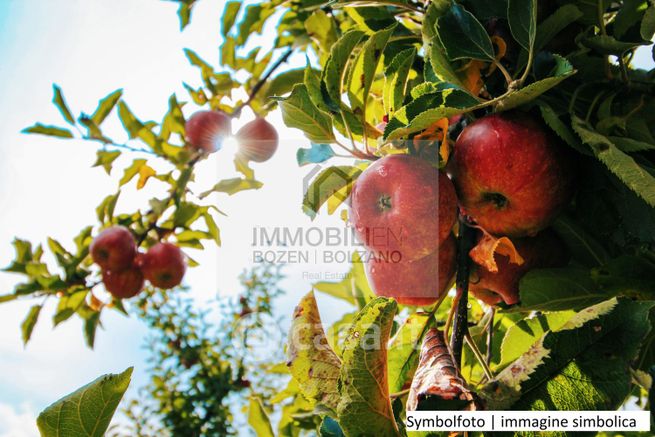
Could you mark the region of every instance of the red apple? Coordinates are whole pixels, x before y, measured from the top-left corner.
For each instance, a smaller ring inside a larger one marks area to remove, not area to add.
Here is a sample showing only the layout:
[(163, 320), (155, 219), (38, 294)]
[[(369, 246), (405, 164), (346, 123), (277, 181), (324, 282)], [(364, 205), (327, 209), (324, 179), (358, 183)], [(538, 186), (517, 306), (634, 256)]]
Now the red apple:
[(433, 252), (449, 235), (456, 219), (456, 208), (457, 200), (452, 183), (445, 174), (440, 172), (426, 161), (407, 155), (388, 155), (369, 166), (359, 177), (353, 186), (350, 199), (351, 207), (351, 220), (359, 240), (369, 249), (375, 252), (400, 252), (404, 261), (416, 260)]
[(533, 237), (520, 238), (513, 241), (518, 253), (524, 258), (524, 263), (520, 265), (509, 262), (509, 258), (504, 255), (494, 255), (498, 268), (498, 272), (492, 272), (481, 266), (477, 266), (477, 272), (472, 275), (469, 286), (470, 291), (473, 296), (489, 305), (496, 305), (502, 302), (508, 305), (519, 303), (519, 281), (528, 271), (537, 268), (547, 268), (562, 267), (568, 263), (568, 252), (563, 242), (553, 231), (546, 230)]
[(391, 257), (386, 259), (382, 256), (377, 257), (372, 254), (368, 260), (366, 272), (370, 286), (377, 296), (392, 297), (402, 304), (423, 306), (432, 304), (438, 300), (451, 284), (455, 270), (456, 254), (455, 238), (451, 234), (442, 245), (432, 253), (420, 259), (412, 261), (398, 260)]
[(541, 124), (524, 115), (503, 113), (486, 116), (466, 127), (458, 137), (455, 147), (453, 173), (458, 196), (464, 213), (472, 218), (483, 228), (492, 234), (516, 237), (532, 235), (548, 226), (561, 209), (571, 199), (573, 171), (570, 155), (560, 141)]
[(186, 263), (182, 251), (175, 244), (163, 242), (165, 243), (158, 243), (152, 247), (144, 254), (140, 256), (138, 261), (145, 278), (154, 286), (164, 289), (170, 289), (180, 284), (185, 273), (186, 267)]
[(90, 253), (94, 262), (98, 264), (102, 269), (117, 272), (127, 269), (132, 266), (136, 253), (136, 244), (133, 235), (127, 228), (120, 226), (112, 226), (102, 231), (92, 242), (90, 248)]
[(247, 160), (257, 162), (264, 162), (271, 158), (277, 149), (278, 145), (278, 134), (273, 125), (268, 122), (263, 118), (258, 117), (253, 121), (247, 123), (237, 132), (235, 136), (238, 142), (238, 154)]
[(202, 110), (195, 113), (186, 121), (185, 128), (186, 138), (190, 146), (197, 150), (202, 150), (208, 153), (214, 152), (220, 149), (223, 140), (231, 134), (231, 118), (223, 112)]
[(104, 270), (102, 274), (102, 279), (106, 289), (110, 293), (114, 296), (122, 299), (134, 297), (142, 291), (144, 286), (144, 277), (140, 269), (135, 265), (125, 270), (117, 272), (115, 272), (108, 270)]

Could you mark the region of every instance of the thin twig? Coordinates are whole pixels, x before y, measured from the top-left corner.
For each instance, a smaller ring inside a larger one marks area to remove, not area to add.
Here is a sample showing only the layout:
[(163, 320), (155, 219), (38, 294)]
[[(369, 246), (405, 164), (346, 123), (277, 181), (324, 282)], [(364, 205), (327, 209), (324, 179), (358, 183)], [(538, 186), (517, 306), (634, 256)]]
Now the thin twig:
[(473, 246), (475, 235), (475, 230), (469, 226), (464, 218), (460, 216), (459, 225), (460, 233), (458, 241), (457, 267), (456, 284), (456, 292), (459, 298), (457, 305), (457, 309), (453, 323), (453, 330), (451, 338), (451, 347), (454, 361), (458, 367), (461, 366), (461, 357), (464, 338), (468, 331), (468, 291), (470, 268), (470, 261), (469, 252)]
[(466, 332), (465, 337), (466, 342), (472, 351), (477, 360), (483, 369), (485, 375), (489, 380), (493, 380), (493, 375), (479, 349), (473, 340), (469, 332)]
[(235, 108), (232, 114), (234, 117), (238, 117), (244, 107), (249, 105), (266, 82), (270, 77), (282, 64), (286, 62), (293, 52), (293, 48), (289, 48), (276, 62), (269, 70), (265, 75), (260, 78), (251, 91), (249, 95), (247, 100), (239, 105)]

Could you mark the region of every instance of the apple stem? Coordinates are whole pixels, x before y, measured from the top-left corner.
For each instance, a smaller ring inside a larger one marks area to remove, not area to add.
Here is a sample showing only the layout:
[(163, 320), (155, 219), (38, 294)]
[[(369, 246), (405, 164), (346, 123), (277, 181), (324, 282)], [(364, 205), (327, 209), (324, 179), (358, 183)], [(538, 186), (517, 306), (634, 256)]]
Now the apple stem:
[(475, 237), (475, 229), (470, 227), (465, 219), (460, 214), (459, 225), (459, 231), (457, 261), (456, 290), (458, 300), (451, 338), (451, 349), (454, 361), (458, 368), (461, 366), (461, 361), (462, 349), (465, 337), (468, 332), (468, 292), (470, 268), (470, 261), (469, 252), (474, 245)]

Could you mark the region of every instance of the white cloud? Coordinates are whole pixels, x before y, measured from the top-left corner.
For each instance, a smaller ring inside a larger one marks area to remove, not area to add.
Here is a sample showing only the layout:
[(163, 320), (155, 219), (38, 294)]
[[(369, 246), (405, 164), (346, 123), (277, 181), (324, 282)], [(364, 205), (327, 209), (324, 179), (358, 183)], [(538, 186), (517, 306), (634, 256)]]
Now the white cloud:
[(0, 437), (38, 437), (38, 432), (36, 422), (36, 414), (30, 406), (26, 404), (22, 404), (16, 407), (5, 404), (0, 404)]

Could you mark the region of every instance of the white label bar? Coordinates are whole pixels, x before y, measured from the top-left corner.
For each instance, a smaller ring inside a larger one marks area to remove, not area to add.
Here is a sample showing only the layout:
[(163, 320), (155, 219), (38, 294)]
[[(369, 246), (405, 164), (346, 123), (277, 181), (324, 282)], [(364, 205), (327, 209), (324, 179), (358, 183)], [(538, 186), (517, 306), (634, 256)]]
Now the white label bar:
[(406, 417), (405, 423), (407, 431), (650, 431), (650, 413), (646, 411), (409, 411)]

